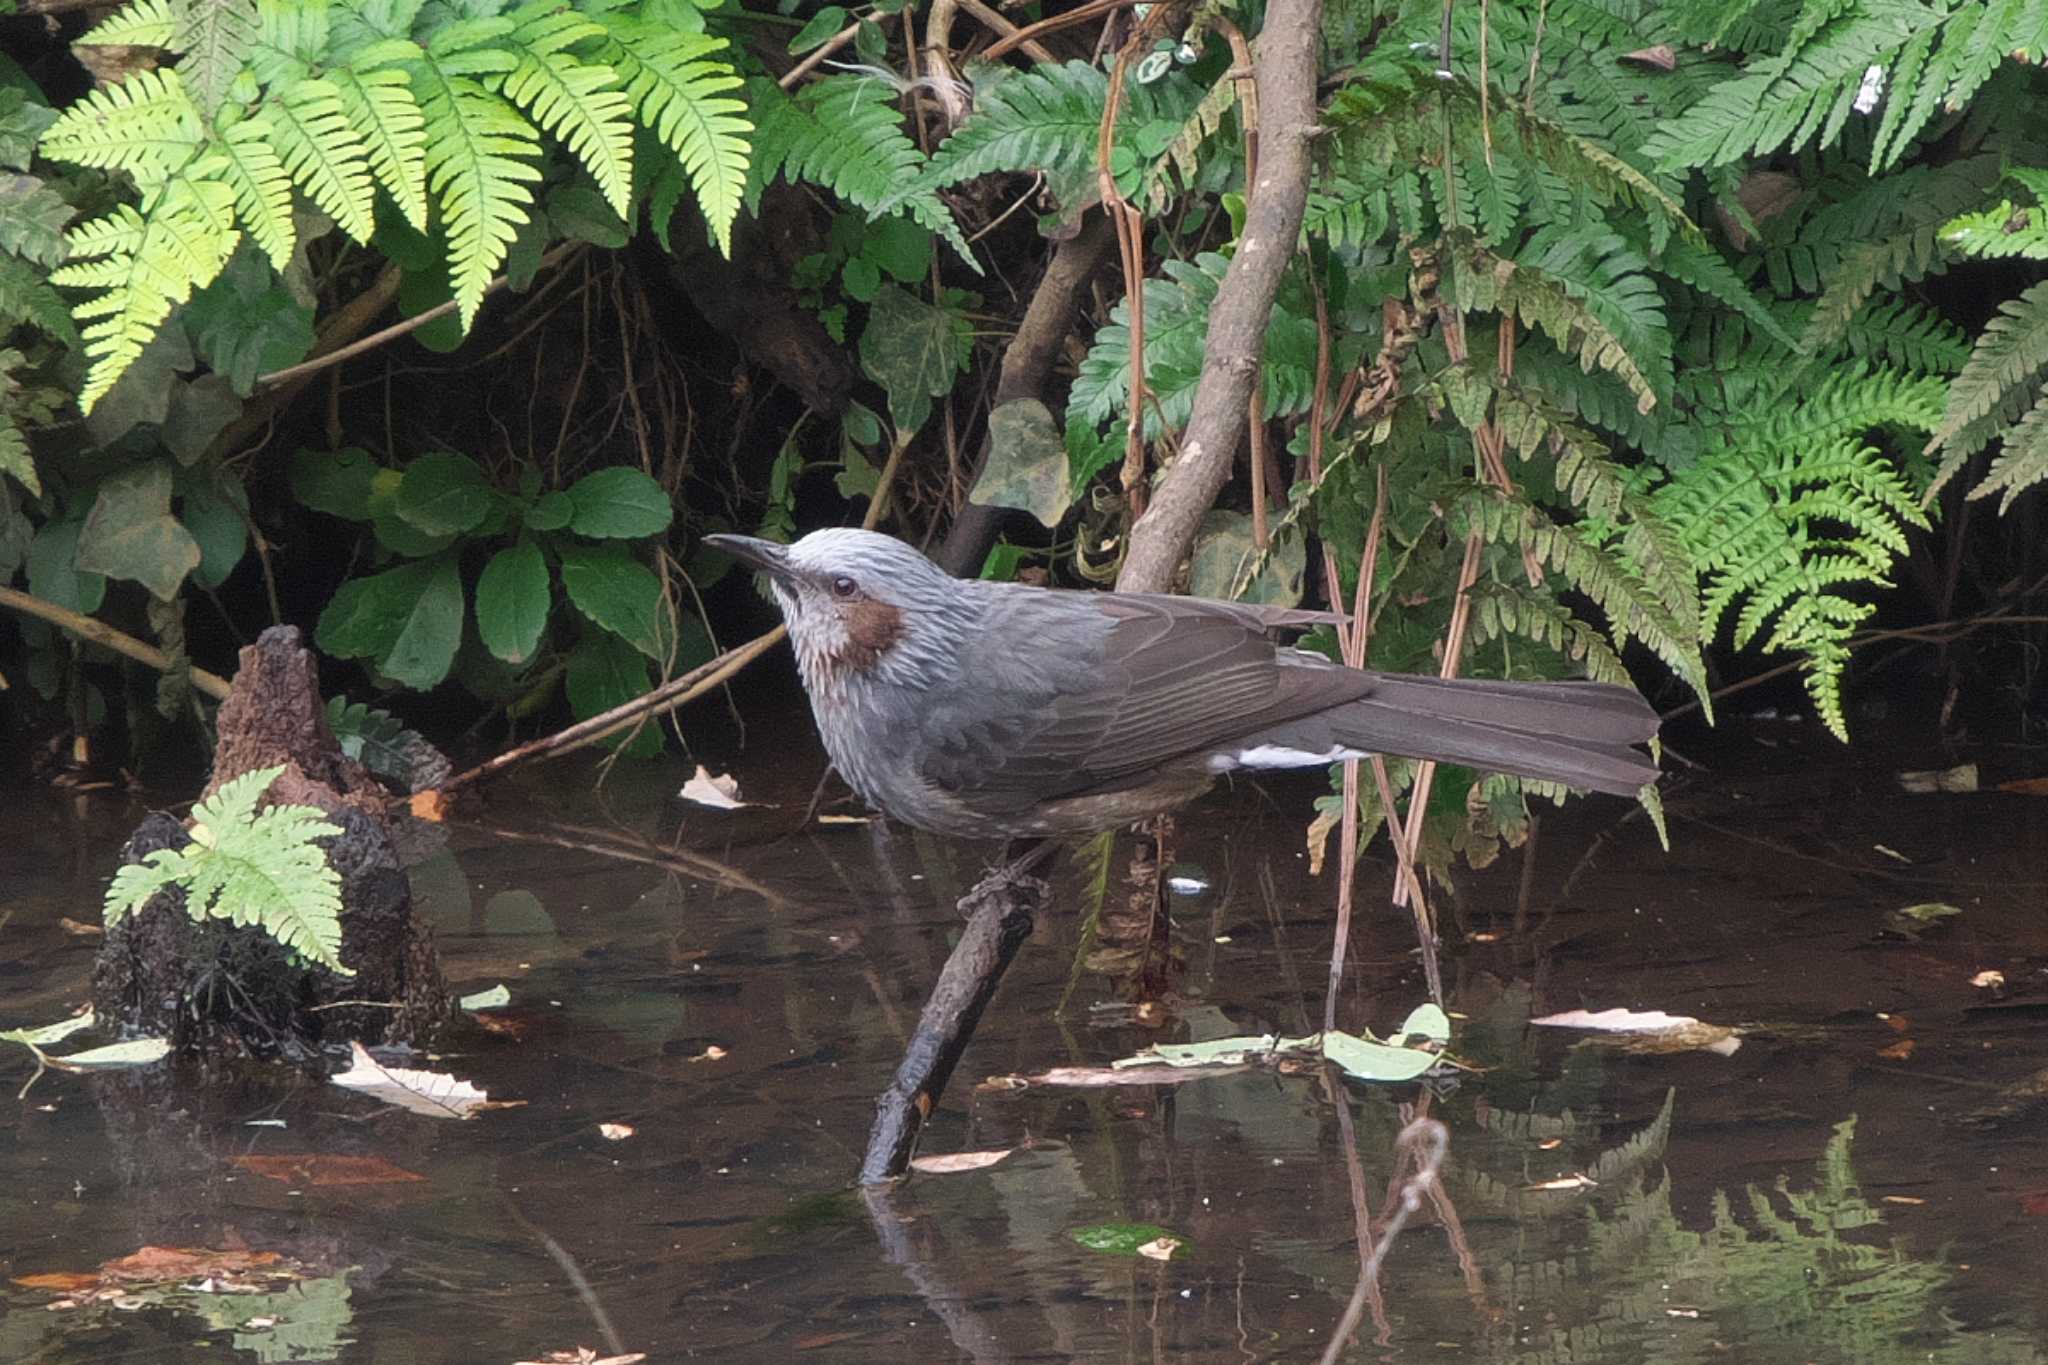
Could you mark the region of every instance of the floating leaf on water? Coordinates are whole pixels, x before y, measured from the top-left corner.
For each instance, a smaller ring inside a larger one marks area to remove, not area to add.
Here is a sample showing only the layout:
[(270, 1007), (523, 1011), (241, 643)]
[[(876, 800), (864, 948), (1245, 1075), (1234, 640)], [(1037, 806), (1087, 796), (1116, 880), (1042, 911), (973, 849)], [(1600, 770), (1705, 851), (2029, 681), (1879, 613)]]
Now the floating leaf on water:
[(92, 1026), (96, 1018), (90, 1009), (59, 1022), (39, 1027), (0, 1031), (0, 1040), (16, 1042), (39, 1048), (53, 1044), (72, 1034)]
[(501, 982), (491, 988), (461, 997), (458, 1002), (460, 1008), (466, 1011), (478, 1011), (501, 1008), (509, 1004), (511, 999), (508, 987)]
[(1598, 1012), (1579, 1010), (1568, 1011), (1531, 1020), (1532, 1025), (1580, 1029), (1613, 1036), (1615, 1045), (1629, 1051), (1655, 1053), (1704, 1050), (1728, 1057), (1741, 1047), (1741, 1037), (1733, 1027), (1708, 1024), (1688, 1016), (1673, 1016), (1660, 1011), (1635, 1011), (1617, 1008)]
[(485, 1092), (448, 1074), (411, 1069), (387, 1067), (377, 1062), (360, 1043), (351, 1043), (353, 1063), (349, 1069), (330, 1078), (333, 1084), (358, 1090), (388, 1104), (433, 1117), (459, 1119), (472, 1118), (489, 1101)]
[(1002, 1149), (949, 1153), (915, 1157), (910, 1164), (912, 1169), (927, 1174), (939, 1174), (956, 1173), (984, 1169), (1002, 1161), (1012, 1154), (1014, 1149)]
[(1153, 1224), (1131, 1223), (1108, 1223), (1073, 1229), (1069, 1234), (1073, 1240), (1088, 1249), (1112, 1255), (1134, 1257), (1144, 1254), (1140, 1249), (1164, 1239), (1174, 1241), (1175, 1246), (1183, 1245), (1167, 1229)]
[(137, 1038), (62, 1057), (50, 1056), (44, 1058), (50, 1066), (60, 1069), (77, 1071), (126, 1068), (147, 1065), (162, 1059), (171, 1050), (168, 1041), (160, 1038)]
[(737, 780), (729, 775), (713, 775), (701, 764), (696, 767), (694, 774), (679, 791), (680, 798), (714, 809), (733, 810), (756, 804), (740, 800)]

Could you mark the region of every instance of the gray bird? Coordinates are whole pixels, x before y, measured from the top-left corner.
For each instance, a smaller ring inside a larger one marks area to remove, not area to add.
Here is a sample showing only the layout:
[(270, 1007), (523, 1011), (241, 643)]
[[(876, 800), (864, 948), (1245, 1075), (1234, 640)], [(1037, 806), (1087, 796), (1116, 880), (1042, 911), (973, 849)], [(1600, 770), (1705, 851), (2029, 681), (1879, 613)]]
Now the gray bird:
[(1183, 597), (1058, 590), (956, 579), (899, 539), (864, 530), (827, 528), (788, 545), (737, 535), (710, 535), (705, 542), (764, 572), (784, 615), (821, 736), (838, 771), (871, 805), (912, 826), (968, 838), (1093, 833), (1186, 803), (1232, 770), (1321, 766), (1374, 753), (1442, 761), (1631, 796), (1658, 776), (1651, 759), (1632, 748), (1657, 733), (1657, 714), (1630, 688), (1588, 682), (1510, 682), (1387, 674), (1353, 669), (1275, 642), (1267, 632), (1291, 614), (1254, 606)]

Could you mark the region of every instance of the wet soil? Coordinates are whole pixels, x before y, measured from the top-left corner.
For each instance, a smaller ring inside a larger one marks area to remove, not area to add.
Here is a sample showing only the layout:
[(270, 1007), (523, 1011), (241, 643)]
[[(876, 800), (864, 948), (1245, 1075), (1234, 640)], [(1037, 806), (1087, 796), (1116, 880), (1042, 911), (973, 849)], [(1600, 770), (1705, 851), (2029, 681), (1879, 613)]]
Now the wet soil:
[[(1003, 1163), (863, 1197), (851, 1187), (873, 1106), (960, 923), (953, 903), (997, 851), (859, 823), (798, 826), (821, 768), (799, 711), (698, 756), (771, 806), (724, 814), (676, 801), (687, 768), (619, 769), (595, 792), (592, 766), (572, 759), (497, 788), (410, 877), (458, 994), (506, 984), (510, 1007), (455, 1023), (416, 1065), (453, 1073), (520, 1107), (437, 1121), (329, 1086), (258, 1074), (197, 1089), (172, 1071), (39, 1077), (26, 1051), (0, 1043), (0, 1273), (85, 1272), (146, 1245), (277, 1250), (308, 1277), (281, 1294), (156, 1293), (50, 1310), (57, 1293), (10, 1284), (0, 1294), (0, 1362), (293, 1360), (511, 1362), (581, 1345), (668, 1361), (1317, 1360), (1359, 1278), (1358, 1203), (1385, 1206), (1398, 1131), (1420, 1103), (1449, 1133), (1439, 1186), (1386, 1255), (1380, 1294), (1344, 1360), (2030, 1362), (2048, 1354), (2048, 799), (2001, 793), (1907, 795), (1894, 773), (1978, 760), (1986, 783), (2048, 773), (2048, 752), (1836, 745), (1807, 726), (1736, 720), (1666, 786), (1673, 851), (1623, 802), (1599, 799), (1547, 816), (1536, 849), (1464, 878), (1446, 915), (1448, 988), (1465, 1072), (1426, 1091), (1255, 1069), (1170, 1087), (981, 1089), (985, 1077), (1107, 1062), (1153, 1042), (1311, 1028), (1320, 1017), (1335, 889), (1307, 875), (1301, 833), (1319, 777), (1219, 790), (1182, 819), (1177, 857), (1208, 886), (1173, 903), (1185, 968), (1171, 1009), (1136, 1016), (1106, 979), (1080, 969), (1079, 875), (1066, 871), (924, 1135), (924, 1153), (1011, 1148)], [(86, 998), (93, 945), (59, 920), (92, 921), (119, 842), (143, 808), (121, 796), (39, 793), (0, 805), (0, 1029), (54, 1021)], [(1385, 908), (1390, 868), (1369, 866), (1340, 1021), (1388, 1032), (1424, 994), (1405, 914)], [(1737, 1053), (1625, 1053), (1526, 1022), (1557, 1009), (1662, 1009), (1747, 1030)], [(1153, 1224), (1185, 1243), (1168, 1262), (1089, 1248), (1076, 1233)], [(334, 1156), (376, 1158), (418, 1178), (332, 1183)], [(1932, 902), (1960, 909), (1923, 929), (1891, 912)]]

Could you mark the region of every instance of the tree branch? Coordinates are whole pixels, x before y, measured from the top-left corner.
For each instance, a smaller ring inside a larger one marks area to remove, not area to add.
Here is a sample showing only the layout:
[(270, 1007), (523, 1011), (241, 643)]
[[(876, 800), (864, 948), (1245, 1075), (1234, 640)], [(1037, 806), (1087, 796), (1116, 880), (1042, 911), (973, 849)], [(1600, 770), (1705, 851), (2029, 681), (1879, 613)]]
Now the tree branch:
[(1258, 178), (1250, 196), (1245, 229), (1211, 309), (1203, 370), (1180, 455), (1134, 529), (1117, 586), (1122, 591), (1168, 592), (1202, 518), (1229, 477), (1259, 371), (1273, 300), (1300, 236), (1308, 184), (1322, 0), (1272, 0), (1258, 44), (1256, 75), (1261, 128)]

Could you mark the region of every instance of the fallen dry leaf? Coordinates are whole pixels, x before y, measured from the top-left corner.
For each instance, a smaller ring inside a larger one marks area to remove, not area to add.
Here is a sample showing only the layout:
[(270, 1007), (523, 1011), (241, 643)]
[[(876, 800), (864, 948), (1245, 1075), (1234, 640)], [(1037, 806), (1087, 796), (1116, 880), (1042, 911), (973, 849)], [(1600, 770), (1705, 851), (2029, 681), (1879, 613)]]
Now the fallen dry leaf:
[(714, 809), (735, 810), (754, 804), (740, 799), (738, 783), (731, 775), (712, 775), (703, 765), (698, 764), (693, 775), (683, 786), (678, 794), (682, 799)]
[(1927, 1201), (1923, 1198), (1899, 1195), (1885, 1195), (1881, 1197), (1880, 1202), (1900, 1205), (1915, 1206), (1924, 1205)]
[(2037, 778), (2019, 779), (2000, 783), (1996, 789), (2001, 792), (2031, 796), (2048, 796), (2048, 777), (2035, 777)]
[(1035, 1086), (1062, 1086), (1082, 1088), (1164, 1084), (1178, 1085), (1196, 1079), (1212, 1078), (1246, 1069), (1242, 1066), (1180, 1067), (1161, 1066), (1100, 1067), (1057, 1067), (1037, 1074), (992, 1076), (977, 1086), (978, 1090), (1020, 1090)]
[(1574, 1173), (1570, 1175), (1528, 1185), (1522, 1187), (1526, 1192), (1553, 1192), (1576, 1191), (1597, 1188), (1598, 1182), (1583, 1173)]
[(162, 1247), (146, 1245), (128, 1256), (104, 1262), (96, 1273), (54, 1272), (18, 1277), (13, 1282), (25, 1287), (76, 1295), (107, 1295), (141, 1286), (203, 1280), (239, 1282), (251, 1279), (297, 1278), (300, 1269), (277, 1253), (234, 1249)]
[(728, 1051), (719, 1045), (713, 1044), (707, 1046), (704, 1051), (687, 1059), (688, 1062), (715, 1061), (720, 1060), (728, 1056)]
[(1879, 1050), (1876, 1055), (1887, 1060), (1905, 1060), (1911, 1056), (1917, 1046), (1912, 1038), (1905, 1038)]
[(2020, 1199), (2021, 1211), (2028, 1216), (2048, 1216), (2048, 1189), (2041, 1189), (2021, 1193)]
[(622, 1141), (635, 1135), (636, 1129), (630, 1125), (606, 1122), (598, 1125), (599, 1133), (606, 1139), (612, 1141)]
[(413, 817), (425, 822), (444, 823), (450, 800), (440, 789), (428, 789), (412, 794), (408, 802), (408, 808)]
[(872, 823), (872, 817), (864, 815), (855, 815), (824, 813), (817, 816), (817, 823), (821, 825), (866, 825)]
[(1675, 50), (1670, 44), (1660, 44), (1623, 54), (1621, 60), (1667, 72), (1674, 71), (1677, 63)]
[(1136, 1247), (1137, 1255), (1160, 1261), (1170, 1260), (1174, 1254), (1183, 1244), (1180, 1240), (1171, 1236), (1162, 1236)]
[[(467, 1119), (488, 1105), (487, 1093), (448, 1074), (401, 1068), (387, 1067), (376, 1061), (360, 1043), (352, 1043), (352, 1066), (331, 1078), (333, 1084), (358, 1090), (384, 1102), (415, 1112), (439, 1118)], [(502, 1102), (488, 1107), (506, 1107)]]
[(1972, 986), (1981, 989), (2002, 989), (2006, 983), (2005, 975), (2000, 971), (1993, 969), (1988, 969), (1977, 973), (1969, 980)]
[(1007, 1158), (1014, 1149), (970, 1151), (916, 1157), (910, 1163), (912, 1169), (928, 1174), (956, 1173), (987, 1168)]
[(66, 917), (60, 917), (58, 923), (61, 930), (68, 935), (75, 937), (102, 937), (105, 933), (104, 926), (77, 921)]
[(399, 1167), (381, 1157), (313, 1154), (283, 1155), (248, 1155), (235, 1157), (232, 1164), (257, 1176), (303, 1187), (319, 1187), (424, 1182), (427, 1177)]
[(519, 1361), (514, 1365), (635, 1365), (647, 1359), (646, 1353), (633, 1353), (599, 1357), (592, 1348), (578, 1347), (573, 1350), (549, 1352), (535, 1360)]
[(1566, 1011), (1531, 1020), (1531, 1025), (1577, 1029), (1611, 1037), (1611, 1045), (1631, 1052), (1655, 1054), (1692, 1050), (1706, 1050), (1726, 1057), (1739, 1050), (1743, 1042), (1735, 1029), (1658, 1011), (1638, 1011), (1617, 1008), (1596, 1012), (1581, 1010)]
[(1897, 780), (1904, 791), (1915, 794), (1947, 793), (1952, 794), (1976, 792), (1979, 788), (1979, 770), (1976, 764), (1968, 763), (1941, 770), (1903, 771), (1897, 773)]

